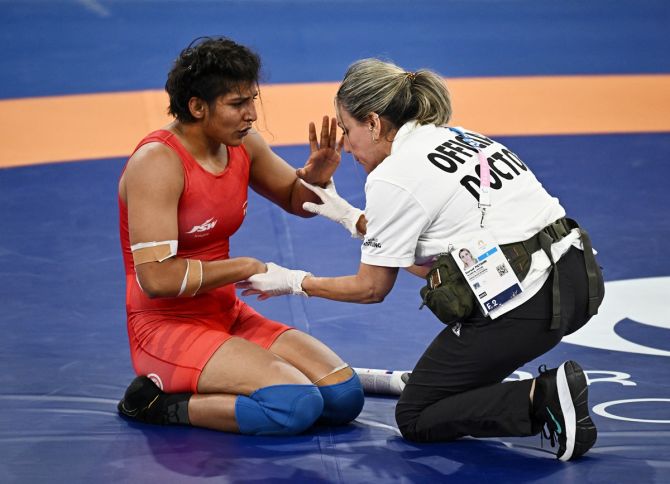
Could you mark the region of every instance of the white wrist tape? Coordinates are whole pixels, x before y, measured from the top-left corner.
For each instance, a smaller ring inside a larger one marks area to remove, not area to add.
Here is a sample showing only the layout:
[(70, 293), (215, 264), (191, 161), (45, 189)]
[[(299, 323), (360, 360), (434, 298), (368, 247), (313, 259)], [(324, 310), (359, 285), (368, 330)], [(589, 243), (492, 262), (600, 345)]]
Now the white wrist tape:
[(186, 259), (187, 264), (186, 269), (179, 293), (178, 292), (177, 297), (194, 297), (202, 286), (203, 278), (203, 273), (202, 262), (199, 260)]

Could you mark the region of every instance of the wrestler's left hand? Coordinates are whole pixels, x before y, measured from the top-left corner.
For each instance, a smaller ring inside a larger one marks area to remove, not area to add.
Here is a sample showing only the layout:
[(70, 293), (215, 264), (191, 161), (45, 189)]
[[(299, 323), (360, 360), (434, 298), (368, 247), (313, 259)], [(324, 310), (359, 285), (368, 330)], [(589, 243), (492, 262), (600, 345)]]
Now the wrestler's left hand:
[(323, 116), (320, 139), (317, 143), (316, 127), (312, 121), (309, 125), (309, 133), (310, 155), (304, 167), (296, 170), (297, 176), (310, 184), (324, 187), (332, 177), (338, 166), (341, 159), (341, 153), (344, 141), (343, 136), (337, 141), (337, 122), (335, 117), (329, 120), (329, 116)]
[(299, 270), (291, 270), (270, 262), (266, 264), (268, 272), (256, 274), (243, 281), (237, 282), (236, 287), (243, 290), (241, 294), (245, 296), (257, 295), (259, 300), (264, 300), (270, 297), (290, 294), (307, 296), (302, 287), (302, 282), (305, 277), (312, 274)]

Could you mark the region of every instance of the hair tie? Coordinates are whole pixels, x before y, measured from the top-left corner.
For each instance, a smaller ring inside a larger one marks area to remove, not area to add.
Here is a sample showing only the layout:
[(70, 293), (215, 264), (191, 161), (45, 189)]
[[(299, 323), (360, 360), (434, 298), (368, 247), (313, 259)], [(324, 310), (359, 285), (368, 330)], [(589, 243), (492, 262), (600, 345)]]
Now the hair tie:
[(416, 77), (416, 73), (414, 72), (408, 72), (407, 71), (406, 76), (412, 83), (414, 81)]

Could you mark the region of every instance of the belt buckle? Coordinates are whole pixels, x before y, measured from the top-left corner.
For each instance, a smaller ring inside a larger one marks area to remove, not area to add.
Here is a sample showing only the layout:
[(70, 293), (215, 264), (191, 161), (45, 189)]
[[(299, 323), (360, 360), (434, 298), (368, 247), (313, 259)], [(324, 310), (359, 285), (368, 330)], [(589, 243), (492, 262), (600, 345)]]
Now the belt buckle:
[(429, 274), (428, 280), (430, 289), (434, 289), (438, 287), (442, 284), (442, 281), (438, 266), (437, 268), (436, 266)]
[(561, 239), (564, 237), (570, 232), (570, 229), (565, 218), (560, 218), (554, 225), (554, 229), (557, 235), (556, 241), (557, 240)]

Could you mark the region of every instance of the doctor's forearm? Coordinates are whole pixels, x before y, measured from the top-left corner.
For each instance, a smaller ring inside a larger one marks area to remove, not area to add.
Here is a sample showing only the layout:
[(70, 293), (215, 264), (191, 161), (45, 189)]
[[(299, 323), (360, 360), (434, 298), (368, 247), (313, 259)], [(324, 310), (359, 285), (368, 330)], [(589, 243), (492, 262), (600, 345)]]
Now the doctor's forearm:
[(319, 297), (331, 300), (366, 304), (382, 302), (388, 291), (384, 291), (378, 288), (373, 284), (368, 282), (355, 275), (332, 278), (328, 278), (309, 276), (304, 279), (302, 285), (303, 290), (311, 297)]

